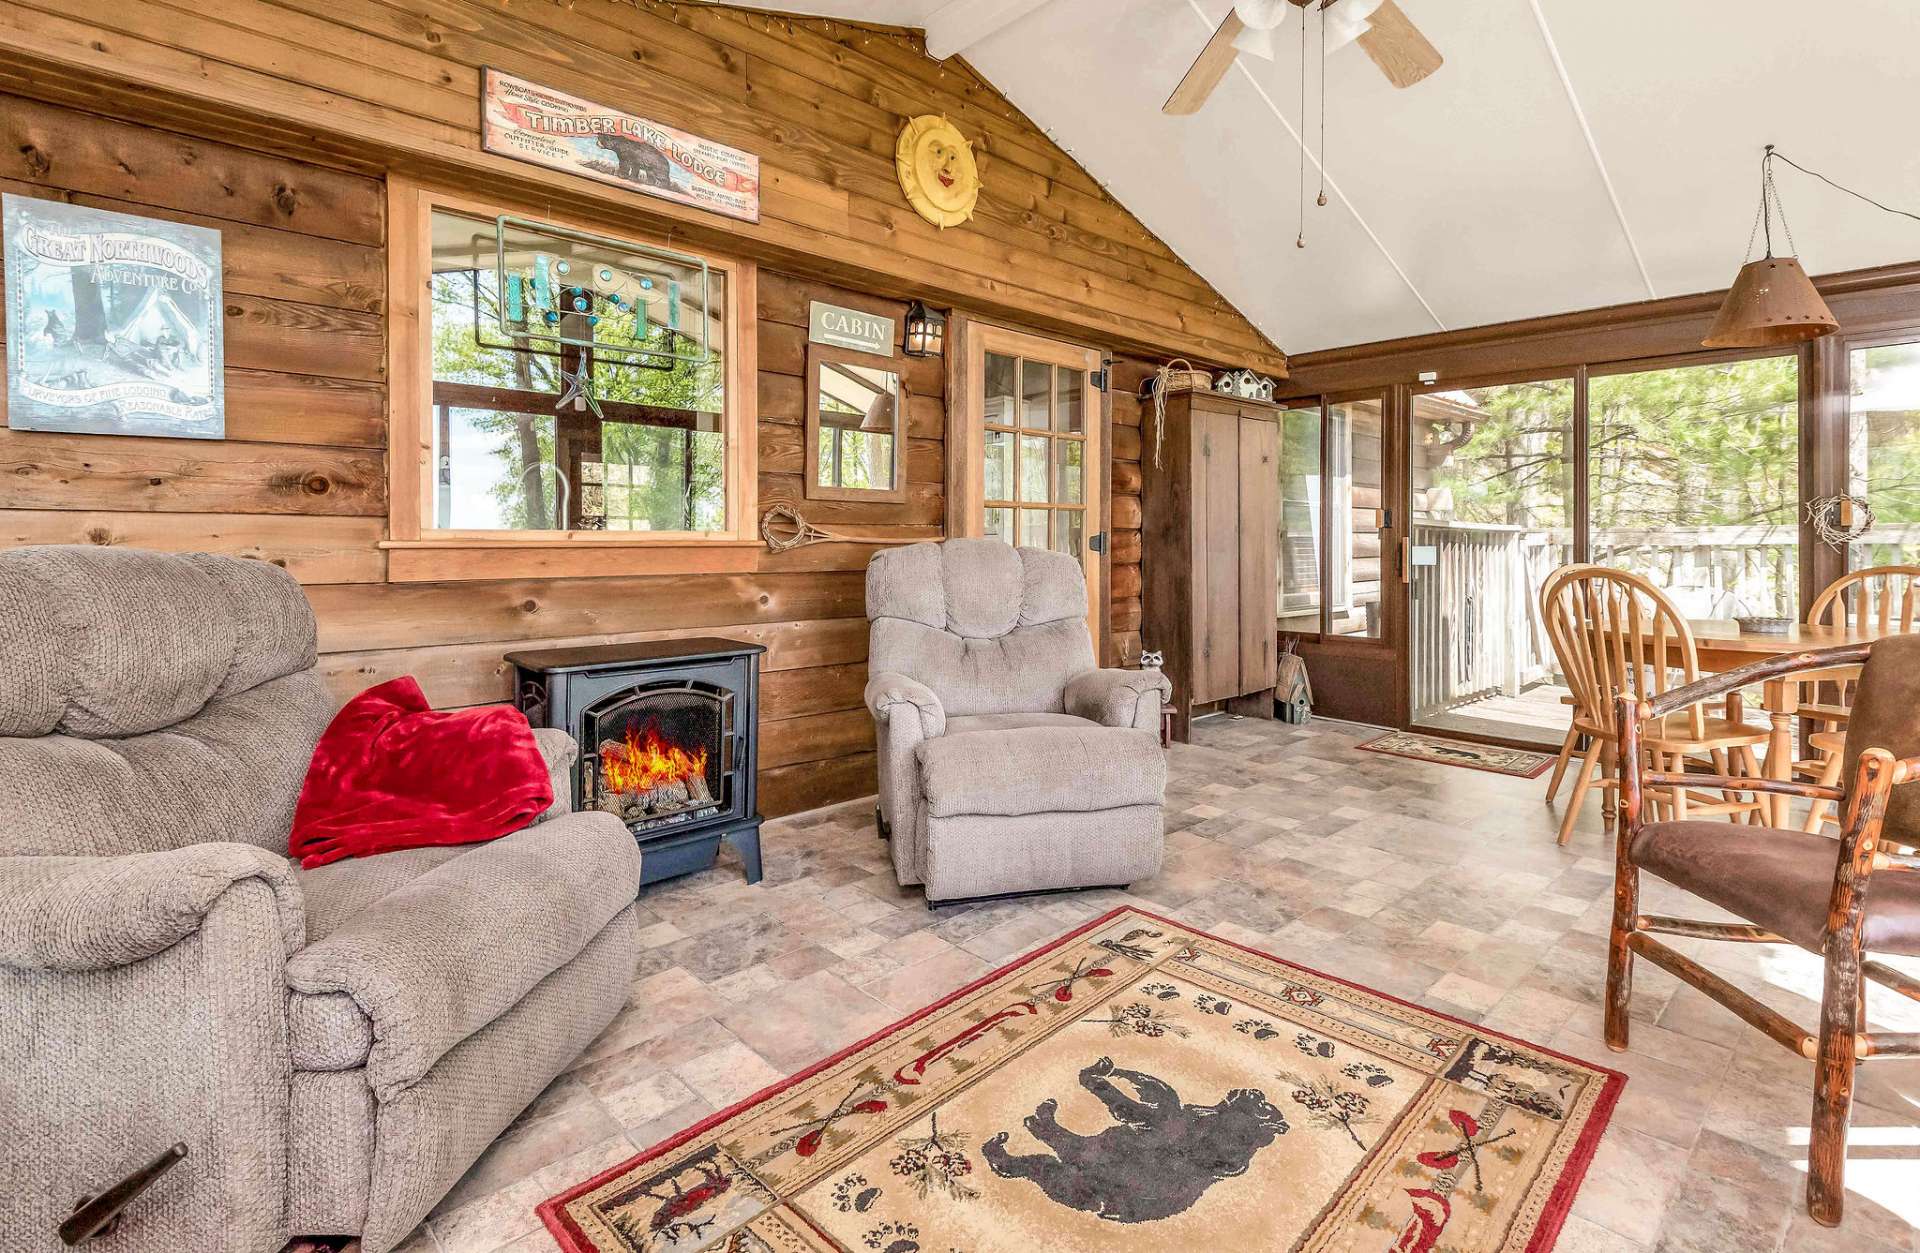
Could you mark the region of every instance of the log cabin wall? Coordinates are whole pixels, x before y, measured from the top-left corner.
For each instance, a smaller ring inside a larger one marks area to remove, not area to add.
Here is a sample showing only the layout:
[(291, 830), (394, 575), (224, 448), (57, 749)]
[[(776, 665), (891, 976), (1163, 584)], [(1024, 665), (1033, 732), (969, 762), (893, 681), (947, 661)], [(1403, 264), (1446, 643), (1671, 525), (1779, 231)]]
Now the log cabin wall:
[(1143, 473), (1150, 467), (1152, 454), (1151, 407), (1139, 399), (1141, 384), (1157, 369), (1157, 363), (1124, 356), (1113, 360), (1111, 394), (1112, 431), (1111, 435), (1109, 600), (1109, 664), (1134, 665), (1142, 648), (1143, 594), (1142, 561), (1142, 505)]
[[(319, 620), (323, 669), (338, 698), (410, 672), (440, 707), (508, 698), (502, 654), (519, 645), (717, 633), (765, 643), (761, 797), (770, 816), (873, 791), (872, 727), (860, 701), (865, 679), (864, 564), (879, 545), (941, 536), (944, 520), (944, 363), (901, 358), (911, 391), (904, 503), (854, 504), (801, 499), (807, 303), (817, 298), (901, 318), (911, 296), (1120, 352), (1112, 395), (1110, 657), (1129, 661), (1139, 653), (1140, 380), (1158, 353), (1284, 370), (1281, 354), (1027, 121), (958, 62), (933, 63), (908, 36), (829, 22), (774, 19), (711, 7), (583, 1), (570, 7), (429, 0), (394, 8), (371, 0), (234, 0), (214, 20), (184, 2), (53, 0), (0, 6), (0, 84), (32, 98), (0, 97), (0, 190), (207, 225), (223, 232), (229, 434), (219, 442), (0, 431), (0, 542), (120, 544), (241, 554), (282, 564), (304, 583)], [(497, 187), (582, 215), (758, 260), (758, 507), (787, 500), (825, 528), (854, 530), (863, 540), (760, 555), (753, 572), (410, 583), (388, 581), (386, 174), (390, 169), (469, 195)], [(761, 154), (764, 221), (744, 225), (477, 152), (477, 73), (486, 63)], [(984, 186), (976, 221), (941, 233), (911, 214), (892, 182), (892, 138), (908, 115), (944, 112), (977, 142)]]

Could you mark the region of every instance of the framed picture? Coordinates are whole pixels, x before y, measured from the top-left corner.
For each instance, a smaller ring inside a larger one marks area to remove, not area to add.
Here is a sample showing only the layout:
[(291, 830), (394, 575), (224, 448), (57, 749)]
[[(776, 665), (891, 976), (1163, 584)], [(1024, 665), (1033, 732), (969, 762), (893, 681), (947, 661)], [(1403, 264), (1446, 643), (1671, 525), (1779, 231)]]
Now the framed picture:
[(807, 499), (896, 503), (905, 501), (904, 444), (909, 396), (899, 365), (892, 358), (814, 342), (807, 347), (806, 463), (803, 490)]
[(218, 439), (224, 437), (224, 365), (221, 236), (212, 229), (8, 194), (0, 210), (6, 316), (7, 426), (22, 430)]

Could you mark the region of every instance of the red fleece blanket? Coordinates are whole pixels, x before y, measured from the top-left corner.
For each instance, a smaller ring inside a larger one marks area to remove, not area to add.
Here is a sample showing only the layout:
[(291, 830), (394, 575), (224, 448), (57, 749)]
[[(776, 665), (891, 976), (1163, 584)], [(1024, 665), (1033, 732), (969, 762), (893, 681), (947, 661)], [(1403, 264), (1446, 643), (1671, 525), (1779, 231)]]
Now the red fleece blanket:
[(288, 854), (308, 869), (342, 859), (408, 848), (486, 842), (523, 827), (554, 803), (548, 770), (524, 715), (507, 705), (434, 712), (411, 676), (387, 681), (356, 696), (339, 711), (318, 743), (296, 806)]

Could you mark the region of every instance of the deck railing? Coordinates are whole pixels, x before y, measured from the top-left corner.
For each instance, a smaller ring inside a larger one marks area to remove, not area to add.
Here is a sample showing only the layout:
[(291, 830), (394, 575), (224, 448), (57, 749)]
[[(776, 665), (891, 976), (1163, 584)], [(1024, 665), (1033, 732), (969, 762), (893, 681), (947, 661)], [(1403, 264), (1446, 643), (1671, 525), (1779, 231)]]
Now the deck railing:
[[(1415, 720), (1491, 696), (1514, 696), (1555, 674), (1556, 662), (1539, 615), (1538, 592), (1551, 572), (1571, 558), (1566, 532), (1459, 521), (1415, 520), (1412, 525), (1412, 705)], [(1789, 526), (1708, 526), (1687, 528), (1604, 528), (1591, 534), (1593, 560), (1651, 573), (1690, 619), (1729, 619), (1740, 613), (1797, 615), (1797, 528)], [(1920, 524), (1876, 525), (1869, 544), (1920, 545)]]
[(1515, 696), (1549, 675), (1554, 660), (1538, 612), (1536, 590), (1565, 558), (1567, 541), (1549, 530), (1451, 521), (1415, 521), (1412, 525), (1412, 705), (1415, 719), (1493, 695)]

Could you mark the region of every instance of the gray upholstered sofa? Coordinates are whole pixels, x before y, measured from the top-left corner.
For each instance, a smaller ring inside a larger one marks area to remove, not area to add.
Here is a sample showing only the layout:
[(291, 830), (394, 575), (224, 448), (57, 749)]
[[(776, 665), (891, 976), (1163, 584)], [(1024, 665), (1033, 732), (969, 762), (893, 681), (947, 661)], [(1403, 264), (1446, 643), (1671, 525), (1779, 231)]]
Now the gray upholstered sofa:
[(867, 569), (866, 608), (871, 627), (866, 702), (876, 722), (880, 783), (880, 816), (901, 885), (924, 884), (929, 903), (1021, 892), (1129, 883), (1158, 873), (1164, 848), (1163, 798), (1167, 764), (1157, 736), (1170, 684), (1160, 672), (1096, 668), (1087, 623), (1086, 587), (1080, 564), (1065, 555), (982, 538), (905, 546), (877, 553)]
[[(58, 1249), (53, 1229), (73, 1203), (184, 1140), (189, 1156), (139, 1200), (99, 1249), (275, 1252), (293, 1234), (361, 1234), (370, 1253), (400, 1242), (497, 1134), (602, 1029), (625, 1001), (638, 956), (633, 911), (640, 862), (633, 838), (611, 815), (555, 812), (493, 843), (397, 852), (302, 871), (285, 857), (292, 812), (310, 755), (335, 708), (315, 668), (315, 620), (295, 580), (267, 563), (114, 549), (49, 547), (0, 552), (0, 1167), (0, 1247)], [(557, 772), (574, 751), (563, 735), (541, 743)]]

